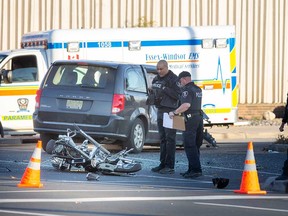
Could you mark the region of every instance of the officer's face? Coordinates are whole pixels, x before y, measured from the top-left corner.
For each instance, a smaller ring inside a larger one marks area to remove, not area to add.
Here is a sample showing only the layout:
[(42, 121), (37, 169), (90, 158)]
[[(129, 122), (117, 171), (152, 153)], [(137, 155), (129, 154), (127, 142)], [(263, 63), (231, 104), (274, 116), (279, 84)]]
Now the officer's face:
[(157, 64), (157, 71), (160, 77), (161, 77), (165, 76), (168, 72), (168, 67), (163, 64)]
[(187, 77), (183, 77), (179, 80), (182, 87), (186, 85), (189, 81)]

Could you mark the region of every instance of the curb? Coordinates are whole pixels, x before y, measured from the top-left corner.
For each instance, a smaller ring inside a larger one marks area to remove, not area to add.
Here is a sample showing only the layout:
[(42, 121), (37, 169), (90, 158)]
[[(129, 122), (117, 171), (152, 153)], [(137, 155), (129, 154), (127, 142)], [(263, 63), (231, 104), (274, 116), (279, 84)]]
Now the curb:
[(36, 142), (40, 139), (39, 136), (35, 135), (37, 136), (7, 136), (3, 138), (0, 138), (0, 144), (17, 144), (21, 143), (19, 144), (28, 143), (38, 143)]
[(220, 126), (206, 127), (207, 131), (217, 140), (233, 139), (263, 139), (276, 140), (277, 139), (279, 135), (284, 134), (280, 132), (279, 131), (279, 126), (275, 125), (267, 126), (254, 126), (242, 124), (238, 125), (228, 126)]
[(267, 190), (279, 192), (286, 193), (288, 193), (288, 180), (274, 180), (278, 177), (269, 177), (265, 182), (263, 185), (263, 188)]
[(246, 132), (235, 133), (231, 132), (227, 133), (223, 133), (211, 132), (207, 131), (212, 134), (212, 135), (216, 140), (237, 139), (259, 139), (259, 138), (263, 139), (267, 138), (268, 139), (274, 139), (276, 140), (278, 136), (278, 134), (272, 133), (244, 133)]

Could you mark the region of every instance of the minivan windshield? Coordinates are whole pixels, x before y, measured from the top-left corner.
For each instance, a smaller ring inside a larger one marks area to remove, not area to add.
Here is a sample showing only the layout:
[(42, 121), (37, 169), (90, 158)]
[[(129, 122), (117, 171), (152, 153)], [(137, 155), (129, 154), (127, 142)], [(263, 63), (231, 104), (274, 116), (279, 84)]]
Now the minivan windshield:
[(91, 65), (80, 65), (68, 64), (66, 65), (57, 65), (52, 68), (49, 74), (49, 77), (45, 85), (48, 86), (50, 85), (55, 86), (71, 86), (75, 87), (75, 86), (87, 88), (97, 88), (106, 89), (108, 85), (114, 82), (113, 73), (114, 73), (114, 69), (108, 67)]

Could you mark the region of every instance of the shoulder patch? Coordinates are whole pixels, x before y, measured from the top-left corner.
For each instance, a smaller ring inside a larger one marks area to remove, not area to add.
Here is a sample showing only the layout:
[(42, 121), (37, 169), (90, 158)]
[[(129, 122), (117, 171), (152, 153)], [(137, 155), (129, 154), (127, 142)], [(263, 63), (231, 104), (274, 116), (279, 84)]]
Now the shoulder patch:
[(185, 98), (188, 96), (188, 91), (183, 91), (182, 93), (182, 97)]

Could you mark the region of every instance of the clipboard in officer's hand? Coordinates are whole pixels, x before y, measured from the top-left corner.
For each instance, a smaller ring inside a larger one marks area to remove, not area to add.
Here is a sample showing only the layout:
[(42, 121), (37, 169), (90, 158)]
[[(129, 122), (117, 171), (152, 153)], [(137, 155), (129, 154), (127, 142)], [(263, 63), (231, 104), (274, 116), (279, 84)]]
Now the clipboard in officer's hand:
[(163, 127), (176, 129), (178, 130), (185, 131), (185, 121), (183, 116), (179, 116), (177, 115), (173, 116), (173, 119), (170, 118), (168, 113), (164, 113), (163, 116)]
[(186, 130), (185, 125), (185, 121), (183, 116), (175, 115), (173, 118), (173, 128), (179, 130), (184, 131)]

